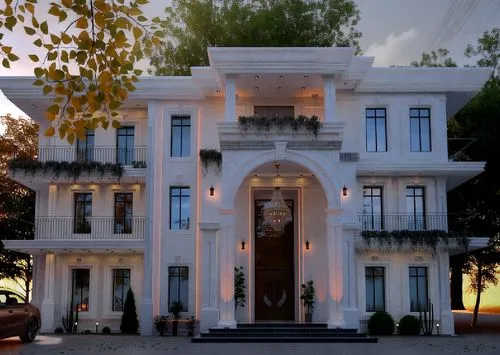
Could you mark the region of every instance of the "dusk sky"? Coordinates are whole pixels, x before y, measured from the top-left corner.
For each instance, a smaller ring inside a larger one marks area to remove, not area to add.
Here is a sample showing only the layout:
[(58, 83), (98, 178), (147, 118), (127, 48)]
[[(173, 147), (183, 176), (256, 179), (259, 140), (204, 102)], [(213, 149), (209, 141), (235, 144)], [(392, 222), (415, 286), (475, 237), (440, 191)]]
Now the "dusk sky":
[[(451, 55), (461, 65), (474, 62), (463, 56), (464, 47), (469, 43), (475, 43), (478, 37), (485, 31), (495, 27), (500, 27), (500, 0), (355, 0), (359, 7), (361, 14), (359, 29), (363, 34), (360, 42), (364, 55), (375, 56), (375, 66), (405, 65), (419, 58), (422, 52), (440, 48), (450, 49)], [(11, 64), (11, 69), (0, 68), (0, 76), (21, 75), (33, 75), (32, 64), (27, 60), (22, 59), (17, 62)], [(159, 14), (163, 14), (163, 10), (170, 0), (153, 0), (146, 8), (146, 14), (151, 18)], [(22, 28), (17, 28), (15, 35), (7, 32), (3, 39), (3, 44), (14, 44), (26, 41), (26, 36)], [(15, 116), (22, 114), (0, 94), (0, 116), (10, 112)], [(27, 46), (23, 49), (14, 46), (21, 58), (34, 51), (33, 46)], [(141, 63), (144, 68), (148, 66), (148, 61)], [(43, 14), (43, 7), (38, 11)]]

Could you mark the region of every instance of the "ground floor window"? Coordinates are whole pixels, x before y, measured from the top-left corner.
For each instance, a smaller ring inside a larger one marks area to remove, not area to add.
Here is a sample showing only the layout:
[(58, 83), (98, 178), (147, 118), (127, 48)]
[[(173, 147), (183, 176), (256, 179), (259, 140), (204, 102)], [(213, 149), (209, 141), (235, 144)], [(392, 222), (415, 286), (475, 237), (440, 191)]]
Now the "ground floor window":
[(409, 275), (410, 297), (410, 311), (413, 312), (423, 311), (427, 310), (428, 292), (428, 267), (409, 267)]
[(366, 267), (365, 271), (366, 287), (366, 311), (368, 312), (385, 311), (385, 267)]
[(89, 312), (89, 298), (90, 276), (90, 269), (72, 269), (72, 295), (71, 299), (72, 303), (72, 307), (74, 307), (83, 312)]
[(126, 297), (127, 293), (130, 288), (130, 269), (113, 269), (113, 288), (112, 311), (123, 311), (123, 307)]
[(181, 302), (183, 306), (182, 311), (187, 312), (188, 311), (189, 293), (189, 267), (184, 267), (173, 266), (169, 268), (169, 310), (171, 307), (173, 302)]

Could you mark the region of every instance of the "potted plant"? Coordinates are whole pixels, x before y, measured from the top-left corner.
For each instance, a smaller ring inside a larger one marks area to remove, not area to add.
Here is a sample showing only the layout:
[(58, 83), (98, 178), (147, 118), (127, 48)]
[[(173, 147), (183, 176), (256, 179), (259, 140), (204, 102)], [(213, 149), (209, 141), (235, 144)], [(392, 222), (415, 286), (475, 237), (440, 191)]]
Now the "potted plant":
[(178, 321), (180, 317), (180, 313), (182, 312), (183, 308), (183, 303), (179, 301), (174, 301), (176, 302), (172, 302), (170, 310), (174, 318), (173, 322), (172, 323), (172, 334), (173, 336), (177, 336), (178, 325)]
[(305, 322), (307, 323), (311, 323), (312, 321), (312, 314), (314, 310), (315, 304), (315, 291), (312, 279), (306, 283), (301, 285), (302, 290), (302, 294), (300, 298), (303, 302), (305, 309)]
[(168, 330), (168, 321), (167, 316), (157, 316), (154, 321), (156, 330), (160, 336), (164, 336), (165, 334)]

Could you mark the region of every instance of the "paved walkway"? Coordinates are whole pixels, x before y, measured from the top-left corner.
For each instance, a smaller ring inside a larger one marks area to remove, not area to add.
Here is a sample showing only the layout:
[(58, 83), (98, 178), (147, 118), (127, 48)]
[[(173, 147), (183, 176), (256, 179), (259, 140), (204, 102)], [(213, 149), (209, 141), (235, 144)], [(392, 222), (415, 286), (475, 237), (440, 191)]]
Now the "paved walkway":
[(333, 354), (337, 355), (354, 354), (385, 355), (389, 354), (408, 355), (437, 354), (447, 355), (468, 354), (487, 354), (496, 355), (500, 354), (500, 337), (486, 334), (475, 334), (459, 337), (385, 337), (380, 339), (378, 344), (193, 344), (185, 337), (156, 337), (85, 335), (39, 336), (34, 344), (23, 345), (18, 339), (13, 338), (0, 341), (0, 354), (5, 355), (30, 354), (66, 354), (70, 355), (97, 354), (107, 354), (136, 355), (141, 354), (210, 355), (229, 354), (248, 355), (252, 354), (259, 355), (269, 354), (276, 355), (314, 355)]

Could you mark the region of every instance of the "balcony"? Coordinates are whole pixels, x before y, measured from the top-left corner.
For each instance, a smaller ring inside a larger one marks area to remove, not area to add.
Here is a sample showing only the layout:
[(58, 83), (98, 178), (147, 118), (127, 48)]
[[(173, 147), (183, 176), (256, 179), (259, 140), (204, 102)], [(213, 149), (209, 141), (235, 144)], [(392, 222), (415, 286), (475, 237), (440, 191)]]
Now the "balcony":
[(113, 218), (115, 217), (89, 217), (85, 218), (65, 217), (37, 217), (35, 223), (35, 239), (40, 240), (144, 240), (145, 232), (145, 217)]
[(422, 215), (404, 214), (376, 215), (362, 214), (358, 216), (362, 231), (385, 231), (408, 230), (412, 231), (433, 230), (437, 230), (448, 231), (448, 214), (428, 214)]
[(136, 168), (146, 168), (147, 152), (147, 147), (143, 146), (136, 146), (132, 148), (120, 148), (109, 146), (98, 146), (86, 148), (68, 147), (59, 147), (47, 146), (39, 148), (39, 161), (44, 162), (50, 161), (63, 162), (96, 162), (104, 164), (108, 163), (115, 164), (119, 163), (124, 166), (130, 166)]

